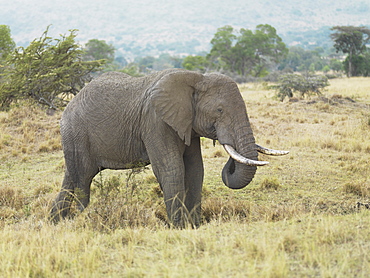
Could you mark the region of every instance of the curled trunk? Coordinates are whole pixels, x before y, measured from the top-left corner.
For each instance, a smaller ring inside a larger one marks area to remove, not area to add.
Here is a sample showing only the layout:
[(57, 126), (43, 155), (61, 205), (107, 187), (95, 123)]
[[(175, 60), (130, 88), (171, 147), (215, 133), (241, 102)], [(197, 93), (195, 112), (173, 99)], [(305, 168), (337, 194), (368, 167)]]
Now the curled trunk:
[(222, 174), (222, 179), (226, 186), (233, 189), (239, 189), (244, 187), (248, 185), (252, 180), (256, 171), (256, 166), (263, 166), (269, 163), (265, 161), (259, 161), (253, 157), (255, 157), (257, 151), (267, 155), (285, 155), (289, 153), (288, 151), (284, 151), (268, 149), (259, 145), (255, 144), (255, 151), (250, 151), (248, 156), (244, 156), (239, 153), (231, 146), (227, 144), (223, 144), (225, 149), (230, 156), (228, 161), (223, 169)]
[(255, 174), (258, 165), (263, 165), (267, 164), (258, 160), (258, 156), (253, 135), (250, 128), (246, 127), (244, 130), (244, 137), (241, 133), (237, 138), (235, 149), (224, 145), (225, 149), (229, 152), (231, 149), (231, 154), (229, 159), (224, 167), (222, 171), (222, 178), (225, 185), (230, 188), (235, 189), (239, 189), (243, 188), (249, 184), (252, 180)]

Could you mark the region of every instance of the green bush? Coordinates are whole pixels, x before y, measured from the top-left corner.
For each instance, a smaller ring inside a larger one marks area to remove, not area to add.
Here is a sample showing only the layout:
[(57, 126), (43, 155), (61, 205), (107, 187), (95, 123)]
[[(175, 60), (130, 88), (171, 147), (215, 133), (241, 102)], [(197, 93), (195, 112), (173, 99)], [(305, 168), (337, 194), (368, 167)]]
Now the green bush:
[(64, 104), (64, 99), (70, 95), (76, 95), (85, 83), (91, 80), (90, 73), (98, 70), (105, 62), (105, 60), (89, 61), (83, 61), (82, 59), (84, 52), (79, 45), (75, 42), (76, 30), (71, 30), (68, 36), (62, 35), (57, 39), (53, 39), (47, 35), (48, 28), (40, 38), (33, 40), (27, 48), (20, 47), (11, 52), (7, 57), (4, 71), (0, 80), (0, 108), (7, 108), (11, 103), (23, 98), (31, 99), (55, 109)]
[(300, 97), (304, 97), (312, 94), (321, 95), (321, 90), (329, 85), (328, 78), (325, 76), (309, 74), (304, 75), (294, 74), (287, 74), (280, 77), (278, 84), (270, 87), (277, 91), (277, 97), (282, 101), (287, 97), (292, 98), (295, 93), (299, 93)]

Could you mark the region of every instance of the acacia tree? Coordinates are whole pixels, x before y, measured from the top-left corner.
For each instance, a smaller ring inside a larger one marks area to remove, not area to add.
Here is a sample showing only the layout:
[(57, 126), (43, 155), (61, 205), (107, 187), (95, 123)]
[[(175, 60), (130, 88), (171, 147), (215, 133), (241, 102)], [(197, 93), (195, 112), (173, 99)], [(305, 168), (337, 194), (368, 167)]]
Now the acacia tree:
[[(256, 77), (265, 75), (269, 66), (278, 62), (287, 55), (288, 50), (280, 37), (276, 34), (276, 29), (271, 26), (266, 24), (267, 25), (258, 25), (254, 32), (250, 30), (241, 28), (237, 33), (231, 26), (226, 26), (219, 28), (213, 39), (211, 40), (212, 48), (209, 56), (214, 64), (215, 60), (221, 68), (243, 76), (252, 75), (256, 76)], [(234, 34), (236, 32), (239, 36)]]
[(100, 68), (105, 62), (105, 60), (89, 61), (83, 61), (82, 58), (84, 52), (75, 40), (77, 30), (71, 30), (69, 35), (60, 35), (60, 38), (54, 39), (48, 36), (48, 27), (41, 37), (31, 42), (27, 48), (19, 47), (9, 54), (6, 60), (6, 66), (4, 72), (4, 77), (0, 85), (0, 107), (7, 107), (14, 101), (21, 98), (30, 98), (35, 100), (54, 109), (63, 104), (63, 96), (76, 95), (86, 82), (91, 80), (90, 73)]
[(357, 75), (359, 71), (356, 67), (355, 61), (361, 60), (360, 55), (366, 52), (367, 48), (366, 47), (370, 40), (370, 30), (366, 27), (344, 26), (336, 26), (331, 28), (332, 31), (335, 31), (335, 33), (331, 34), (331, 38), (334, 42), (334, 46), (337, 52), (342, 52), (348, 54), (347, 61), (348, 65), (347, 72), (348, 77)]

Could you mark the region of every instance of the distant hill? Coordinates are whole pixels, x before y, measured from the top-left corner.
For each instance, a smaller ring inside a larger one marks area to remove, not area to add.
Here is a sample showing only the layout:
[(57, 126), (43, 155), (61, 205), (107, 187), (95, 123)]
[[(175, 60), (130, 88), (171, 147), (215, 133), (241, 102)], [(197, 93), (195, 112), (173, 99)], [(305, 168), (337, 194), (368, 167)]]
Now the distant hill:
[(44, 0), (15, 0), (9, 1), (1, 0), (0, 23), (9, 25), (14, 39), (18, 45), (27, 45), (35, 38), (40, 36), (48, 25), (52, 24), (49, 35), (56, 37), (61, 33), (68, 33), (68, 29), (79, 29), (78, 39), (82, 44), (93, 38), (103, 39), (117, 47), (117, 54), (132, 60), (135, 56), (152, 55), (157, 55), (162, 52), (167, 52), (178, 55), (193, 54), (209, 50), (209, 43), (218, 28), (226, 25), (230, 25), (236, 28), (246, 28), (253, 29), (259, 24), (269, 24), (276, 28), (278, 33), (287, 44), (318, 45), (323, 43), (324, 38), (330, 43), (326, 35), (330, 33), (329, 28), (336, 25), (370, 25), (370, 2), (366, 0), (329, 0), (325, 1), (317, 0), (309, 1), (285, 0), (230, 0), (226, 1), (210, 0), (184, 0), (180, 1), (172, 0), (137, 0), (133, 1), (121, 0), (66, 0), (62, 1)]

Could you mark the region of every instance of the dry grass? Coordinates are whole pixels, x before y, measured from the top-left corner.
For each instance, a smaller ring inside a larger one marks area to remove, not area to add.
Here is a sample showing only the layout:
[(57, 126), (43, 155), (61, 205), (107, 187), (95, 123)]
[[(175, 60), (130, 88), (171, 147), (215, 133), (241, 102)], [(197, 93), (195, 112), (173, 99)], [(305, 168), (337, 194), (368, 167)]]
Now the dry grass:
[(370, 213), (369, 209), (370, 183), (370, 79), (364, 78), (332, 80), (324, 98), (315, 98), (282, 103), (274, 100), (272, 91), (265, 91), (263, 85), (249, 85), (242, 88), (257, 143), (271, 148), (291, 150), (290, 155), (283, 157), (268, 157), (261, 155), (261, 159), (270, 161), (269, 166), (259, 168), (253, 182), (244, 190), (232, 191), (223, 185), (220, 174), (227, 157), (222, 147), (209, 140), (201, 139), (206, 172), (203, 193), (203, 224), (199, 230), (172, 230), (167, 227), (162, 194), (150, 169), (141, 172), (119, 171), (105, 171), (94, 179), (91, 204), (85, 212), (56, 226), (50, 224), (46, 219), (51, 202), (60, 187), (64, 170), (59, 134), (59, 113), (49, 117), (39, 109), (25, 105), (0, 114), (0, 261), (1, 277), (129, 277), (133, 276), (170, 277), (366, 277), (370, 271), (369, 241)]
[(0, 112), (0, 124), (1, 128), (0, 139), (0, 159), (5, 160), (11, 157), (20, 157), (27, 160), (28, 155), (40, 152), (45, 152), (61, 150), (61, 146), (59, 132), (59, 120), (61, 113), (57, 113), (53, 116), (49, 116), (42, 110), (27, 103), (25, 103), (19, 107), (14, 108), (8, 112)]

